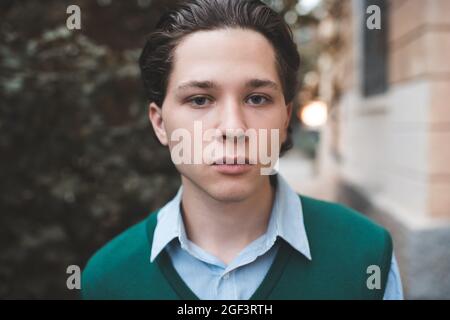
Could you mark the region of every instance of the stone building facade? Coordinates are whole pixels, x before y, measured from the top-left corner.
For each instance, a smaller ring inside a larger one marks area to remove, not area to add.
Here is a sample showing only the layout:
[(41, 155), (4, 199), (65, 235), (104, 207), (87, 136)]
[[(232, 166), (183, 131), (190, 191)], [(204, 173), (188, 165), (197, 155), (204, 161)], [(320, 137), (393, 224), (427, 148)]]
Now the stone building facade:
[[(343, 13), (334, 29), (341, 40), (339, 51), (326, 54), (319, 60), (321, 78), (320, 94), (330, 105), (330, 119), (323, 131), (319, 157), (321, 174), (335, 177), (335, 199), (361, 210), (388, 227), (393, 235), (396, 255), (399, 262), (406, 297), (411, 299), (450, 298), (450, 1), (446, 0), (352, 0), (344, 0)], [(365, 11), (371, 3), (381, 6), (381, 30), (367, 30), (366, 20), (370, 15)]]

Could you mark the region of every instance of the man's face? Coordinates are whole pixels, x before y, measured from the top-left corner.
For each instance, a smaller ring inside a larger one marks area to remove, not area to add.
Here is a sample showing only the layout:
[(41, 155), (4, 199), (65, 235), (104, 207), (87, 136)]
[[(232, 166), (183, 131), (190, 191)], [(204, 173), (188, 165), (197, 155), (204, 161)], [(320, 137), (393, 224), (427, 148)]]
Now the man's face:
[[(205, 163), (197, 164), (175, 164), (181, 174), (184, 186), (188, 184), (203, 191), (215, 199), (222, 201), (239, 201), (248, 197), (265, 183), (269, 183), (268, 176), (261, 174), (261, 158), (250, 151), (250, 137), (227, 141), (223, 137), (230, 136), (230, 132), (253, 130), (257, 133), (259, 129), (267, 129), (267, 138), (257, 136), (256, 148), (260, 148), (262, 143), (266, 143), (266, 153), (270, 154), (271, 146), (280, 144), (285, 141), (291, 106), (286, 106), (279, 77), (276, 68), (275, 52), (268, 40), (261, 34), (252, 30), (232, 29), (210, 31), (199, 31), (184, 37), (175, 50), (173, 68), (170, 76), (165, 99), (161, 110), (154, 104), (150, 105), (149, 116), (158, 138), (163, 144), (168, 145), (173, 159), (175, 148), (181, 144), (179, 140), (173, 141), (174, 133), (181, 128), (190, 133), (192, 145), (191, 153), (193, 158), (195, 143), (194, 124), (201, 124), (202, 130), (217, 132), (208, 142), (223, 152), (206, 155), (202, 160), (212, 162), (224, 156), (241, 159), (246, 158), (255, 165), (230, 166)], [(275, 142), (271, 135), (271, 129), (278, 130), (279, 136)], [(235, 146), (230, 149), (230, 141)]]

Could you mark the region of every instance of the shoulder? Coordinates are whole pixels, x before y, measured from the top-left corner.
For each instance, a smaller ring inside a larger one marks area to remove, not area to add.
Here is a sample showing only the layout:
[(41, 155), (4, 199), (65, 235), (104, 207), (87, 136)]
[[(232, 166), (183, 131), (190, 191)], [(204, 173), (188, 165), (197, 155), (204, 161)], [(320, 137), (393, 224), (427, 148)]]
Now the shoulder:
[(152, 213), (148, 218), (130, 227), (111, 240), (92, 255), (82, 272), (82, 298), (91, 298), (95, 296), (95, 292), (103, 291), (107, 291), (122, 279), (124, 274), (130, 272), (130, 266), (137, 266), (142, 263), (146, 259), (150, 260), (150, 246), (148, 230), (149, 224), (156, 221), (156, 213)]
[(363, 256), (373, 256), (387, 264), (390, 260), (392, 252), (392, 239), (390, 234), (385, 228), (371, 220), (359, 212), (341, 204), (316, 199), (300, 195), (305, 225), (308, 236), (311, 240), (311, 246), (313, 247), (319, 243), (323, 246), (326, 245), (334, 250), (346, 252), (351, 248), (353, 254)]
[[(300, 279), (304, 283), (314, 289), (312, 295), (321, 298), (366, 299), (377, 298), (381, 299), (385, 288), (388, 273), (390, 269), (392, 250), (392, 241), (388, 231), (359, 212), (340, 204), (316, 199), (300, 195), (304, 224), (312, 259), (307, 261), (302, 255), (292, 255), (291, 279)], [(370, 266), (379, 266), (378, 272), (380, 276), (380, 290), (369, 290), (367, 286), (368, 272)], [(298, 270), (303, 270), (299, 274)]]
[(320, 224), (320, 228), (330, 228), (336, 231), (340, 230), (351, 235), (355, 233), (361, 236), (361, 232), (365, 232), (366, 236), (380, 238), (390, 239), (389, 233), (386, 229), (363, 214), (353, 209), (338, 203), (320, 200), (302, 195), (300, 195), (304, 219), (311, 224)]

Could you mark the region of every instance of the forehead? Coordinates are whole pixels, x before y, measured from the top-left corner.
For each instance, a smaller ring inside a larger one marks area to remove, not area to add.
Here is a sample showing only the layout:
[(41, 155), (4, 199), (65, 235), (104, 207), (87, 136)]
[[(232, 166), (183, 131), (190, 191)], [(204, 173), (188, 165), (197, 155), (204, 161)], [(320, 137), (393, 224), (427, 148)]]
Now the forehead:
[(183, 38), (176, 48), (174, 55), (174, 61), (171, 76), (169, 82), (169, 87), (173, 87), (182, 82), (200, 78), (204, 78), (213, 79), (218, 82), (224, 84), (237, 84), (249, 78), (264, 78), (279, 83), (275, 60), (275, 53), (273, 48), (269, 41), (260, 33), (252, 30), (244, 29), (219, 29), (221, 30), (203, 31), (197, 31)]

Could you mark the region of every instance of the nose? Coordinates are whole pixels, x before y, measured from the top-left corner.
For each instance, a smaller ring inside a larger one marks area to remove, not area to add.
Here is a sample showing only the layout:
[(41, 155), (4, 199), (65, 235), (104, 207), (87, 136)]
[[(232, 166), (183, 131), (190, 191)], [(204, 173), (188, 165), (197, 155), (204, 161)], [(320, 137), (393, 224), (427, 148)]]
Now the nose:
[(223, 139), (230, 138), (234, 139), (235, 138), (240, 139), (245, 137), (245, 131), (247, 130), (247, 126), (244, 111), (240, 103), (234, 99), (229, 99), (220, 107), (219, 118), (220, 116), (218, 129), (219, 129)]

